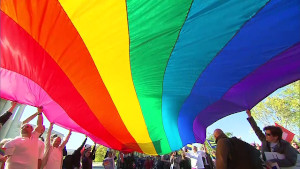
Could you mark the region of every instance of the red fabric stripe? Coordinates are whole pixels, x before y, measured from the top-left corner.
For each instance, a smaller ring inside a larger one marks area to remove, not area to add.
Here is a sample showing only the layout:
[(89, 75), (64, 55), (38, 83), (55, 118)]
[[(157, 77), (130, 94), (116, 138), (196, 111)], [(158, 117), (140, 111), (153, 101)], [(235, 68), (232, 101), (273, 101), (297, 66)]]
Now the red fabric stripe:
[[(1, 11), (0, 15), (1, 21), (1, 67), (16, 72), (25, 76), (32, 80), (44, 89), (54, 101), (60, 105), (74, 121), (86, 130), (97, 137), (99, 137), (111, 146), (118, 149), (122, 149), (122, 144), (107, 131), (101, 124), (90, 109), (86, 103), (60, 68), (40, 45), (12, 20)], [(39, 107), (44, 105), (35, 105)]]
[(109, 145), (98, 137), (96, 137), (85, 130), (72, 120), (66, 113), (61, 106), (56, 103), (41, 87), (31, 80), (24, 76), (18, 73), (8, 70), (4, 68), (0, 67), (0, 97), (9, 100), (13, 100), (17, 101), (22, 104), (31, 105), (37, 107), (41, 105), (43, 106), (43, 112), (47, 117), (50, 122), (55, 122), (55, 124), (65, 128), (74, 131), (86, 134), (89, 137), (96, 142), (105, 146), (110, 147)]
[[(139, 147), (134, 139), (128, 131), (121, 118), (109, 94), (85, 45), (77, 31), (59, 3), (58, 1), (37, 0), (25, 1), (15, 1), (5, 0), (1, 2), (1, 10), (10, 17), (37, 41), (42, 47), (53, 59), (62, 70), (88, 105), (91, 110), (107, 131), (113, 134), (117, 139), (126, 144), (130, 144), (135, 150), (140, 151)], [(69, 109), (64, 109), (69, 113)], [(52, 85), (48, 83), (43, 85)]]
[[(1, 3), (1, 10), (16, 22), (21, 27), (36, 41), (41, 45), (44, 50), (48, 53), (69, 79), (77, 91), (86, 102), (91, 110), (106, 130), (123, 143), (131, 145), (137, 152), (141, 150), (134, 139), (128, 131), (121, 118), (109, 94), (87, 49), (80, 36), (58, 1), (37, 0), (25, 1), (17, 1), (3, 0)], [(71, 112), (67, 107), (65, 112)], [(41, 85), (52, 85), (47, 83)]]

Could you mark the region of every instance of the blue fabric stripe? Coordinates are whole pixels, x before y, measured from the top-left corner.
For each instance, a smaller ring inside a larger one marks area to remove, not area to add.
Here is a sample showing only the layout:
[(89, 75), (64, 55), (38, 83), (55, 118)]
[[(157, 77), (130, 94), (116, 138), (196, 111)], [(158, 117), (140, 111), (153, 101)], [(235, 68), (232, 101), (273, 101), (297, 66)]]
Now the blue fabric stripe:
[[(273, 0), (264, 7), (253, 19), (249, 21), (214, 60), (210, 64), (200, 76), (195, 85), (190, 95), (181, 108), (178, 119), (178, 127), (183, 144), (186, 144), (194, 140), (193, 127), (193, 121), (198, 114), (208, 106), (212, 104), (222, 97), (230, 88), (261, 65), (263, 64), (291, 46), (300, 41), (300, 1), (296, 0), (285, 1), (283, 0)], [(201, 118), (214, 118), (214, 114), (209, 114)], [(215, 121), (219, 119), (214, 119)]]
[(190, 93), (194, 84), (201, 73), (207, 65), (236, 33), (246, 21), (247, 21), (262, 7), (266, 4), (267, 0), (245, 1), (236, 0), (226, 1), (215, 0), (207, 1), (195, 0), (192, 5), (186, 21), (180, 33), (180, 35), (169, 60), (164, 77), (162, 103), (162, 116), (164, 127), (170, 146), (173, 151), (181, 148), (183, 144), (182, 144), (178, 129), (178, 115), (182, 105)]

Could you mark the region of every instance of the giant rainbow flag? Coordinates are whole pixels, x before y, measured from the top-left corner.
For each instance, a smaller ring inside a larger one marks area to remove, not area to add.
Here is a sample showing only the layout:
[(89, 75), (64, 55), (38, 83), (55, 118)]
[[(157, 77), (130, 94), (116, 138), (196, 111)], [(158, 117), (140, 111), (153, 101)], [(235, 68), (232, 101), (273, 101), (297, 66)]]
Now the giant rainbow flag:
[(206, 127), (223, 117), (252, 107), (275, 90), (290, 83), (300, 79), (300, 0), (294, 0), (89, 0), (1, 0), (0, 27), (1, 52), (0, 85), (0, 97), (37, 107), (43, 106), (46, 117), (62, 127), (86, 134), (98, 143), (114, 149), (128, 152), (135, 151), (150, 154), (165, 154), (178, 149), (189, 143), (204, 142)]

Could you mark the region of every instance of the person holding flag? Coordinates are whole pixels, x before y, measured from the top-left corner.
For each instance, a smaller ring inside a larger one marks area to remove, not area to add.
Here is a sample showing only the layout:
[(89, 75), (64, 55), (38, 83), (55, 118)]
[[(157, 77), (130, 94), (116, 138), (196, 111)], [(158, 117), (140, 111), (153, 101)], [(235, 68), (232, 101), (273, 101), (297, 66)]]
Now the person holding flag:
[[(255, 121), (251, 115), (251, 111), (250, 110), (246, 110), (246, 112), (248, 116), (247, 120), (248, 120), (251, 126), (262, 143), (261, 149), (263, 157), (266, 162), (267, 167), (271, 167), (272, 163), (277, 163), (279, 167), (290, 167), (295, 165), (296, 163), (297, 157), (297, 153), (294, 148), (290, 145), (290, 143), (282, 139), (282, 130), (280, 127), (272, 126), (268, 126), (263, 129), (265, 133), (265, 135), (262, 131), (257, 125)], [(276, 152), (283, 155), (284, 159), (275, 158), (277, 159), (268, 160), (266, 159), (265, 152)]]

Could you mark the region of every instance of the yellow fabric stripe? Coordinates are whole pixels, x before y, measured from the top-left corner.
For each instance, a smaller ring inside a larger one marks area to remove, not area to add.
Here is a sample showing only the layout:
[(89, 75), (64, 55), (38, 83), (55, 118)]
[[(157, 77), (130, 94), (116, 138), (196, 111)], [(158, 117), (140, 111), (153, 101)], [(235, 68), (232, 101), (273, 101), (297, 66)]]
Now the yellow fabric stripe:
[(59, 0), (62, 6), (66, 12), (82, 38), (87, 47), (104, 82), (125, 125), (142, 150), (143, 151), (148, 154), (157, 154), (148, 132), (141, 110), (134, 87), (131, 74), (129, 52), (129, 38), (127, 16), (126, 1), (110, 0), (88, 0), (90, 1), (78, 0), (74, 1), (70, 0)]

